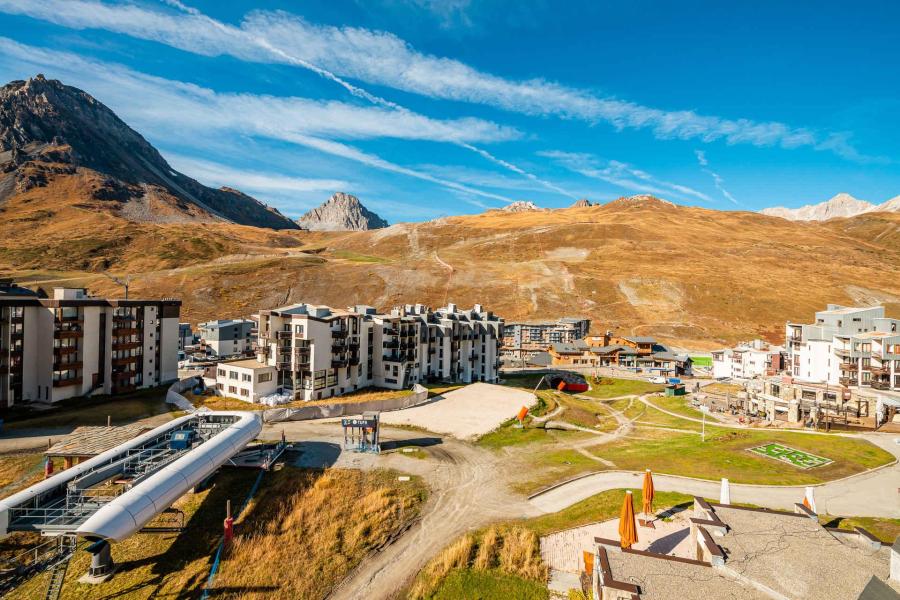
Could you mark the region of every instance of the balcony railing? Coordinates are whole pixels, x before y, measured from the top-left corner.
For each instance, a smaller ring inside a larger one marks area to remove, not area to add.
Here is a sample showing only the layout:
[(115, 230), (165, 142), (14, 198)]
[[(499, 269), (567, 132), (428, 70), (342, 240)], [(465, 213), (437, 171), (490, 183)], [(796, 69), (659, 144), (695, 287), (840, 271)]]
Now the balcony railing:
[(849, 362), (843, 362), (839, 364), (840, 370), (845, 371), (856, 371), (858, 368), (858, 364)]
[(890, 390), (891, 388), (890, 383), (887, 381), (874, 380), (870, 382), (872, 388), (880, 390)]
[(111, 346), (112, 350), (130, 350), (139, 348), (143, 346), (143, 343), (140, 341), (130, 341), (126, 342), (122, 342), (114, 343)]
[(114, 327), (112, 331), (112, 335), (118, 337), (123, 336), (137, 335), (141, 333), (142, 329), (134, 327)]
[(71, 330), (58, 330), (54, 331), (54, 339), (64, 339), (83, 338), (83, 331), (76, 329)]
[(292, 331), (288, 331), (282, 330), (276, 332), (276, 338), (280, 340), (289, 339), (291, 339), (294, 335)]
[(349, 331), (345, 329), (340, 329), (336, 330), (331, 330), (332, 337), (336, 339), (345, 338), (349, 335)]
[(74, 346), (68, 346), (64, 347), (55, 347), (53, 351), (54, 351), (54, 355), (59, 356), (72, 354), (78, 352), (78, 348)]
[(347, 366), (349, 361), (345, 360), (338, 360), (332, 359), (331, 364), (332, 368), (342, 368)]
[(76, 315), (71, 316), (58, 316), (54, 318), (55, 323), (83, 323), (84, 320), (82, 316)]
[(58, 371), (79, 370), (83, 368), (83, 361), (75, 361), (73, 362), (54, 362), (53, 367), (54, 371)]
[(384, 355), (383, 356), (383, 360), (387, 362), (400, 362), (402, 357), (398, 354), (386, 354)]
[(53, 380), (53, 386), (54, 388), (71, 386), (76, 385), (80, 385), (83, 380), (81, 377), (73, 377), (75, 378), (57, 379)]
[(849, 378), (847, 377), (840, 377), (838, 382), (842, 385), (847, 386), (854, 386), (858, 385), (858, 380)]
[(112, 379), (117, 380), (129, 379), (135, 376), (138, 373), (134, 370), (125, 370), (121, 371), (114, 371), (112, 374)]
[(132, 356), (118, 358), (115, 358), (111, 360), (113, 366), (125, 366), (136, 363), (140, 357), (136, 355)]

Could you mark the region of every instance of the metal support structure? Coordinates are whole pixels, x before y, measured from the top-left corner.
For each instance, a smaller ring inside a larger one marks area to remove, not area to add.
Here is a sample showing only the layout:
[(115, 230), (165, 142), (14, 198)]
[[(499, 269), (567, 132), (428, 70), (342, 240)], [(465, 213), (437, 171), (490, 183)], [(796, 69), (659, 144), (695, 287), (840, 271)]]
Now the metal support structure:
[(361, 418), (343, 418), (341, 422), (344, 432), (344, 449), (356, 452), (380, 453), (380, 412), (363, 412)]

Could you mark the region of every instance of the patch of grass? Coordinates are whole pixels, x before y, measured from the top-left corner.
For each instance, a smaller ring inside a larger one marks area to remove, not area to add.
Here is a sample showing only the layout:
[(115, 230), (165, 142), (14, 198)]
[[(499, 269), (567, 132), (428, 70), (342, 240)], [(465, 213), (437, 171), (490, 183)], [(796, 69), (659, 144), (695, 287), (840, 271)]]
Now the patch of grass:
[[(20, 452), (0, 455), (0, 497), (5, 497), (21, 490), (43, 479), (44, 473), (45, 458), (41, 452)], [(54, 468), (55, 472), (62, 468), (63, 464), (62, 459), (54, 459)]]
[[(690, 406), (688, 396), (676, 397), (658, 396), (654, 396), (648, 399), (651, 403), (664, 409), (687, 417), (700, 419), (704, 416), (701, 411)], [(714, 418), (707, 417), (707, 423), (715, 423)]]
[(36, 412), (21, 412), (10, 415), (4, 422), (4, 428), (13, 429), (63, 427), (71, 427), (83, 425), (106, 425), (107, 416), (111, 416), (113, 424), (128, 424), (143, 418), (170, 413), (173, 406), (165, 403), (166, 388), (158, 387), (144, 390), (120, 397), (99, 397), (74, 399), (63, 403), (58, 407), (46, 411)]
[(519, 526), (492, 526), (485, 530), (467, 534), (456, 540), (430, 561), (419, 574), (409, 593), (410, 600), (464, 598), (546, 598), (546, 596), (490, 594), (499, 589), (521, 590), (529, 594), (541, 587), (546, 595), (547, 569), (540, 558), (539, 539), (533, 531)]
[[(331, 398), (307, 401), (297, 400), (277, 406), (280, 408), (298, 408), (306, 406), (344, 404), (348, 404), (396, 398), (411, 394), (408, 390), (397, 390), (381, 389), (372, 387), (359, 390)], [(247, 402), (234, 398), (210, 395), (193, 395), (189, 391), (182, 394), (198, 408), (205, 407), (211, 410), (233, 410), (256, 411), (266, 410), (271, 407), (260, 404)]]
[(333, 251), (331, 254), (333, 257), (351, 262), (362, 263), (386, 263), (391, 262), (385, 258), (367, 255), (351, 251), (349, 250), (339, 249)]
[[(540, 516), (521, 522), (522, 526), (534, 531), (539, 537), (558, 531), (618, 517), (622, 506), (625, 493), (624, 489), (606, 491), (588, 498), (570, 506), (558, 512)], [(694, 496), (678, 493), (657, 491), (654, 495), (654, 509), (658, 512), (663, 509), (692, 503)], [(640, 510), (640, 491), (638, 487), (635, 492), (635, 499)], [(641, 479), (635, 479), (640, 484)]]
[(892, 543), (900, 536), (900, 519), (877, 518), (867, 517), (836, 517), (828, 515), (819, 515), (819, 519), (823, 526), (851, 530), (858, 526), (865, 529), (880, 539), (885, 542)]
[(508, 446), (530, 444), (544, 442), (551, 442), (554, 440), (545, 429), (533, 426), (529, 426), (527, 420), (525, 429), (518, 428), (518, 419), (510, 419), (504, 423), (498, 428), (480, 437), (477, 441), (477, 445), (488, 448), (496, 449)]
[[(607, 444), (590, 447), (590, 451), (615, 463), (618, 468), (629, 470), (640, 470), (650, 468), (657, 472), (716, 480), (724, 476), (736, 483), (798, 485), (817, 483), (840, 478), (891, 462), (893, 458), (889, 453), (864, 440), (853, 438), (769, 431), (745, 430), (728, 430), (707, 426), (707, 434), (705, 443), (696, 435), (637, 428), (636, 435)], [(814, 469), (801, 469), (751, 453), (747, 449), (771, 442), (781, 443), (794, 448), (832, 459), (833, 463)]]
[(450, 392), (465, 387), (461, 384), (455, 384), (437, 383), (433, 384), (427, 383), (422, 385), (428, 389), (428, 397), (430, 398)]
[(663, 391), (663, 386), (639, 380), (610, 378), (603, 377), (598, 379), (592, 379), (590, 382), (591, 389), (582, 394), (597, 399), (607, 399), (627, 395), (638, 395)]
[[(521, 375), (504, 375), (500, 383), (500, 385), (525, 389), (532, 392), (544, 376), (543, 374), (523, 374)], [(544, 389), (543, 384), (541, 389)]]
[(494, 600), (502, 598), (521, 600), (544, 600), (550, 597), (546, 585), (503, 573), (497, 570), (483, 571), (472, 569), (457, 569), (450, 572), (437, 588), (428, 598), (435, 600), (458, 600), (464, 598), (468, 600)]
[(691, 356), (692, 361), (695, 366), (702, 367), (712, 367), (712, 356)]
[(395, 471), (330, 470), (324, 473), (286, 468), (276, 473), (251, 505), (246, 516), (236, 524), (237, 533), (233, 546), (222, 563), (215, 584), (216, 594), (236, 595), (242, 598), (323, 598), (372, 551), (385, 544), (417, 517), (426, 496), (426, 487), (418, 477), (406, 482), (399, 482)]

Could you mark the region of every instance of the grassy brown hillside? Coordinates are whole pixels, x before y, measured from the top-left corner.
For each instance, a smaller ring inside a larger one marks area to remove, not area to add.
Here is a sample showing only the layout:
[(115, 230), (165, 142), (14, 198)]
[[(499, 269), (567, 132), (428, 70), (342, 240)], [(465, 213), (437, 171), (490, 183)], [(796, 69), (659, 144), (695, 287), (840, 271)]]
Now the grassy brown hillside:
[(514, 213), (494, 211), (480, 215), (447, 218), (425, 223), (406, 223), (379, 230), (345, 233), (276, 231), (219, 223), (175, 224), (136, 223), (95, 209), (81, 194), (84, 183), (73, 176), (60, 176), (49, 185), (9, 198), (0, 208), (0, 275), (13, 275), (23, 282), (50, 288), (56, 283), (83, 284), (98, 293), (117, 295), (122, 290), (103, 273), (132, 274), (132, 294), (182, 297), (184, 317), (193, 322), (217, 316), (234, 316), (288, 302), (305, 301), (335, 304), (368, 303), (382, 308), (405, 302), (484, 304), (508, 319), (588, 315), (597, 327), (655, 336), (693, 347), (710, 347), (756, 335), (780, 339), (785, 319), (807, 320), (827, 303), (883, 302), (892, 314), (900, 316), (900, 214), (875, 213), (823, 223), (790, 221), (748, 212), (727, 212), (673, 206), (653, 199), (621, 200), (602, 206)]

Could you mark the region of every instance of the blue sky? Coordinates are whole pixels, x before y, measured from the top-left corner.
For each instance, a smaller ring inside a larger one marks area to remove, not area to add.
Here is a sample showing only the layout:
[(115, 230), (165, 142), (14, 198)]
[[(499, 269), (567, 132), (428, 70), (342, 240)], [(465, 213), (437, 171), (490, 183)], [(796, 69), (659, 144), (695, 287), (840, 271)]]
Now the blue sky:
[(894, 2), (659, 1), (601, 2), (514, 2), (463, 0), (194, 1), (0, 0), (0, 80), (24, 79), (39, 72), (84, 89), (108, 105), (153, 143), (175, 167), (209, 185), (237, 187), (296, 217), (337, 191), (348, 191), (393, 223), (480, 211), (525, 199), (546, 207), (565, 207), (581, 196), (599, 202), (637, 193), (651, 193), (678, 203), (727, 210), (755, 210), (774, 205), (796, 206), (822, 201), (841, 191), (877, 203), (900, 194), (900, 53), (895, 42), (900, 5)]

